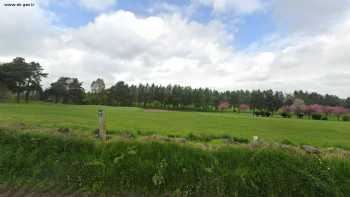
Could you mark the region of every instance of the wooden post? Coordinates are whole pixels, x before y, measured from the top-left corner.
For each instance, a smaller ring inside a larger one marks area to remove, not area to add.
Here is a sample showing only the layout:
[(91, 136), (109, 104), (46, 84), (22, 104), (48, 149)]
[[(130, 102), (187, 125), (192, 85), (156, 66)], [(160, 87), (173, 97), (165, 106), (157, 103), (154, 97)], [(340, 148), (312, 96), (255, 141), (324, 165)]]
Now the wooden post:
[(105, 114), (103, 110), (99, 110), (98, 114), (99, 122), (99, 137), (103, 140), (105, 141), (107, 139), (106, 132)]

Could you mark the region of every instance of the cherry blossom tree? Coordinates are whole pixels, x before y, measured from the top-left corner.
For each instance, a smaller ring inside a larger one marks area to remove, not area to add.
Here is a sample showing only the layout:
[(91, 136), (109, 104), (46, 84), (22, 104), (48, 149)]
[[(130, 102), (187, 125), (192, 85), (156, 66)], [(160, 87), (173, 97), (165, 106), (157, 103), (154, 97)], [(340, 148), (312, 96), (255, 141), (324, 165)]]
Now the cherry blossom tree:
[(217, 110), (224, 111), (222, 110), (226, 110), (230, 107), (230, 103), (227, 101), (220, 101), (220, 102), (217, 108), (219, 109)]
[(332, 107), (332, 109), (331, 113), (333, 113), (337, 118), (339, 120), (341, 116), (349, 112), (348, 109), (345, 108), (341, 106), (335, 106), (337, 107)]
[(318, 104), (313, 104), (308, 106), (307, 105), (306, 110), (310, 112), (310, 114), (319, 114), (323, 113), (323, 111), (324, 107)]
[(330, 106), (323, 106), (323, 110), (322, 108), (323, 113), (326, 115), (327, 118), (329, 114), (333, 113), (334, 109), (334, 107)]
[(305, 111), (305, 104), (303, 100), (301, 99), (297, 99), (299, 98), (295, 99), (292, 106), (291, 107), (294, 113), (300, 118), (302, 118), (303, 115)]
[(293, 110), (291, 106), (285, 105), (287, 106), (282, 106), (280, 110), (282, 113), (289, 113), (293, 112)]
[(248, 111), (250, 109), (249, 105), (245, 104), (241, 104), (239, 107), (239, 112), (246, 111)]

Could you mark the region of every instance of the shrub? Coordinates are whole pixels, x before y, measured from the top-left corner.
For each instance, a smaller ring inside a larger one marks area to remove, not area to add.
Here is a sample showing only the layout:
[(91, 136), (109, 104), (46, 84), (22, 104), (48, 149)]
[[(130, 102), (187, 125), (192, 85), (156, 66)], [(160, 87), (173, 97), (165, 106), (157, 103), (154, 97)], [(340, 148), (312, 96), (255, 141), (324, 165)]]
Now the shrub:
[(321, 120), (323, 120), (327, 121), (328, 119), (328, 117), (326, 116), (322, 117)]
[(265, 112), (265, 116), (267, 117), (269, 117), (273, 114), (270, 112)]
[(263, 113), (259, 111), (255, 111), (254, 114), (254, 115), (259, 116), (263, 115), (261, 114)]
[(245, 138), (239, 137), (233, 137), (233, 139), (232, 137), (233, 141), (240, 143), (247, 144), (249, 143), (249, 140)]
[(189, 133), (186, 137), (187, 140), (194, 141), (200, 141), (200, 136), (196, 135), (192, 133)]
[(280, 115), (284, 118), (291, 118), (291, 114), (286, 112), (282, 112)]
[(300, 119), (303, 119), (304, 118), (304, 114), (302, 113), (297, 113), (297, 117)]
[(322, 115), (320, 114), (313, 114), (312, 117), (313, 120), (321, 120), (322, 119)]
[(156, 100), (154, 101), (151, 103), (150, 102), (150, 107), (155, 108), (161, 108), (161, 102), (160, 102)]
[(350, 121), (350, 116), (343, 116), (342, 119), (344, 121)]

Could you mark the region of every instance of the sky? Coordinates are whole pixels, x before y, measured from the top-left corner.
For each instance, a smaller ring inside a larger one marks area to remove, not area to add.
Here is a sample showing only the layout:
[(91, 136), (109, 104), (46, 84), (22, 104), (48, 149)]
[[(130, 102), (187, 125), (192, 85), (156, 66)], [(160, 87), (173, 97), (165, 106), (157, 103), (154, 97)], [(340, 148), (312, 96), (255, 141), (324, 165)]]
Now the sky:
[[(151, 83), (166, 85), (173, 84), (196, 87), (206, 87), (222, 90), (253, 89), (271, 89), (289, 92), (296, 90), (333, 94), (346, 98), (350, 96), (350, 0), (168, 0), (0, 0), (0, 62), (8, 62), (19, 56), (24, 57), (28, 62), (33, 61), (39, 62), (50, 75), (44, 82), (45, 86), (63, 76), (80, 78), (87, 90), (92, 81), (98, 78), (103, 78), (109, 87), (122, 79), (130, 84)], [(4, 6), (11, 3), (20, 4), (30, 3), (34, 6)]]

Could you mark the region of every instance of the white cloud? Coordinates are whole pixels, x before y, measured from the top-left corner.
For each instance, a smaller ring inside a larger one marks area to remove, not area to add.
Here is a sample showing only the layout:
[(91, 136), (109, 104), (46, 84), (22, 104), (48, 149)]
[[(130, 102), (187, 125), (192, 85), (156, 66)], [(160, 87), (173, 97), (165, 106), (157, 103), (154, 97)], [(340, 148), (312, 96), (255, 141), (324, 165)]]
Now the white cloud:
[[(22, 53), (32, 55), (39, 54), (43, 51), (46, 51), (48, 47), (52, 48), (56, 43), (50, 38), (54, 37), (59, 36), (58, 31), (55, 27), (51, 26), (51, 21), (54, 16), (52, 13), (44, 11), (37, 6), (24, 8), (25, 7), (6, 7), (1, 4), (0, 11), (0, 29), (1, 27), (0, 35), (0, 53), (3, 55), (10, 55), (16, 53)], [(21, 1), (24, 3), (27, 3), (31, 1)]]
[(274, 18), (282, 25), (294, 31), (321, 31), (328, 30), (330, 25), (343, 20), (350, 11), (350, 0), (271, 0), (270, 5), (274, 14)]
[(235, 14), (248, 14), (263, 9), (264, 5), (262, 1), (260, 0), (192, 0), (193, 3), (199, 5), (211, 7), (213, 8), (214, 12), (218, 13), (235, 12), (237, 13)]
[(80, 5), (89, 10), (96, 11), (102, 11), (110, 8), (114, 6), (117, 2), (117, 0), (78, 0), (80, 1)]
[[(149, 82), (165, 84), (174, 83), (199, 87), (209, 87), (221, 89), (238, 89), (271, 88), (288, 91), (299, 89), (337, 94), (341, 96), (350, 96), (348, 85), (350, 73), (349, 61), (350, 63), (350, 18), (340, 21), (335, 25), (331, 25), (328, 30), (318, 34), (308, 35), (293, 34), (287, 37), (270, 39), (252, 50), (244, 51), (235, 49), (230, 44), (233, 38), (229, 33), (225, 31), (222, 23), (218, 21), (213, 21), (207, 24), (195, 22), (176, 14), (141, 17), (129, 11), (118, 11), (98, 16), (95, 20), (88, 24), (79, 28), (64, 29), (53, 26), (50, 18), (51, 14), (37, 7), (31, 10), (8, 9), (0, 8), (0, 25), (2, 29), (0, 33), (0, 62), (9, 61), (11, 57), (23, 56), (31, 60), (39, 61), (50, 75), (47, 83), (55, 80), (60, 76), (72, 76), (79, 77), (84, 83), (87, 88), (92, 80), (98, 77), (105, 78), (109, 86), (119, 80), (124, 80), (130, 83)], [(14, 20), (5, 20), (9, 15)]]

